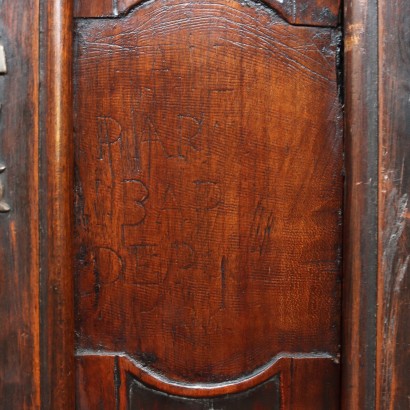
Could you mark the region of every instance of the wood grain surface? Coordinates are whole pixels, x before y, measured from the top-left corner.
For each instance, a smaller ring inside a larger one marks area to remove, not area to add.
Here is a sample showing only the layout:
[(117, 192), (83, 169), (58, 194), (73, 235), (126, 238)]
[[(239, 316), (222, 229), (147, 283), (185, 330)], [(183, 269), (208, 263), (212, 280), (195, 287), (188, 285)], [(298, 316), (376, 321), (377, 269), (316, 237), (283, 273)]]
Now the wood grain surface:
[(66, 150), (72, 131), (71, 57), (72, 53), (72, 4), (68, 1), (28, 2), (23, 0), (16, 2), (0, 2), (0, 41), (6, 52), (7, 73), (0, 76), (0, 174), (0, 399), (0, 409), (50, 409), (74, 407), (74, 367), (73, 333), (73, 286), (72, 259), (70, 238), (72, 203), (72, 167), (67, 166), (73, 159), (72, 150)]
[[(76, 230), (76, 330), (78, 355), (123, 353), (149, 371), (153, 380), (166, 379), (170, 384), (201, 385), (216, 383), (226, 384), (226, 394), (242, 379), (284, 354), (310, 360), (313, 353), (320, 360), (337, 361), (340, 342), (340, 285), (342, 178), (341, 106), (339, 102), (336, 65), (340, 34), (334, 29), (290, 26), (265, 7), (255, 7), (228, 0), (182, 2), (175, 0), (146, 3), (120, 19), (78, 20), (76, 29), (75, 104)], [(336, 394), (324, 408), (336, 408), (339, 398)], [(333, 372), (330, 381), (338, 386), (338, 374)], [(165, 387), (154, 381), (153, 388)]]
[(402, 0), (387, 1), (379, 0), (379, 7), (379, 70), (380, 85), (379, 104), (380, 113), (379, 130), (380, 147), (379, 156), (380, 161), (379, 172), (379, 202), (380, 206), (379, 223), (379, 259), (378, 320), (377, 400), (378, 409), (405, 409), (410, 407), (410, 351), (409, 347), (410, 335), (410, 227), (409, 223), (410, 165), (409, 157), (410, 147), (410, 2)]
[[(71, 2), (65, 0), (0, 2), (0, 43), (5, 47), (8, 71), (0, 77), (0, 409), (199, 408), (245, 406), (250, 409), (339, 409), (340, 275), (342, 184), (341, 108), (338, 99), (337, 68), (340, 37), (336, 29), (339, 1), (268, 1), (264, 4), (226, 0), (198, 1), (75, 1), (76, 16), (112, 18), (78, 20), (76, 25), (75, 68), (75, 230), (72, 234), (73, 157), (71, 111)], [(409, 5), (403, 0), (345, 1), (346, 198), (344, 256), (343, 409), (408, 409), (409, 388), (408, 169), (409, 99)], [(74, 390), (73, 301), (71, 251), (73, 238), (75, 243), (77, 382)]]
[(350, 0), (345, 2), (344, 72), (345, 108), (346, 174), (346, 194), (344, 224), (344, 240), (343, 263), (344, 267), (343, 288), (343, 380), (342, 405), (345, 410), (375, 408), (376, 372), (376, 321), (378, 253), (377, 247), (378, 229), (378, 66), (377, 58), (378, 36), (378, 21), (377, 0), (358, 2)]
[(16, 2), (0, 2), (0, 43), (4, 46), (7, 65), (7, 74), (0, 76), (0, 166), (2, 171), (0, 175), (0, 198), (3, 204), (0, 211), (0, 408), (6, 410), (39, 408), (40, 400), (39, 278), (38, 213), (39, 176), (37, 151), (39, 146), (38, 103), (39, 69), (39, 1), (23, 1)]
[(41, 49), (40, 132), (41, 139), (40, 156), (40, 224), (36, 229), (40, 229), (41, 263), (41, 405), (43, 409), (71, 409), (75, 407), (74, 386), (74, 294), (72, 230), (73, 226), (73, 178), (72, 101), (72, 56), (73, 46), (72, 39), (72, 0), (50, 0), (41, 4), (42, 35), (40, 39)]
[[(292, 24), (301, 25), (326, 26), (337, 26), (339, 22), (340, 4), (340, 0), (265, 0), (264, 2), (281, 15), (287, 21)], [(140, 4), (144, 3), (144, 0), (75, 0), (75, 17), (109, 17), (122, 15), (128, 12), (132, 8)], [(247, 4), (251, 7), (258, 7), (261, 5), (250, 0), (246, 0), (242, 3)]]
[[(81, 354), (77, 358), (77, 386), (76, 397), (78, 409), (93, 409), (103, 406), (107, 408), (148, 410), (157, 409), (188, 409), (192, 410), (217, 408), (221, 409), (272, 410), (281, 409), (302, 410), (335, 409), (339, 408), (337, 400), (339, 396), (339, 384), (334, 382), (339, 378), (339, 365), (335, 361), (319, 357), (308, 359), (300, 357), (296, 358), (283, 357), (274, 364), (264, 380), (244, 390), (229, 394), (223, 392), (228, 390), (226, 384), (221, 384), (216, 387), (218, 394), (205, 396), (203, 392), (192, 389), (193, 394), (188, 397), (172, 394), (168, 391), (153, 389), (149, 377), (141, 381), (141, 371), (149, 375), (143, 368), (138, 368), (127, 358), (122, 355), (85, 355)], [(208, 386), (209, 392), (215, 388)]]

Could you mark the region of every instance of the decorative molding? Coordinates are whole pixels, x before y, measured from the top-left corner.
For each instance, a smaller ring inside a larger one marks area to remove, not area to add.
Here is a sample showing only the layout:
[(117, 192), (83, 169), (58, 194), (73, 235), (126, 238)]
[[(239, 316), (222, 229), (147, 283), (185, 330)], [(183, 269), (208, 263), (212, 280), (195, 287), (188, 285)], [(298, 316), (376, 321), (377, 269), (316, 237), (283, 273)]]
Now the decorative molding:
[(364, 1), (345, 1), (344, 6), (344, 83), (346, 175), (345, 209), (344, 214), (343, 287), (342, 392), (342, 410), (380, 408), (375, 404), (377, 317), (378, 247), (377, 239), (378, 235), (378, 98), (378, 0), (366, 0)]
[[(262, 0), (266, 5), (274, 10), (284, 18), (289, 24), (312, 26), (334, 27), (339, 24), (340, 0)], [(74, 12), (74, 17), (81, 18), (122, 17), (132, 9), (144, 3), (146, 0), (117, 0), (112, 2), (109, 0), (77, 0)], [(252, 7), (260, 6), (261, 5), (250, 0), (243, 0)]]
[(97, 351), (91, 350), (81, 350), (76, 353), (76, 358), (85, 357), (114, 357), (118, 359), (121, 373), (128, 373), (144, 384), (165, 393), (179, 396), (190, 397), (213, 397), (227, 394), (238, 393), (251, 389), (265, 382), (273, 377), (277, 374), (288, 369), (291, 360), (322, 359), (328, 359), (338, 364), (339, 359), (326, 352), (293, 353), (283, 352), (276, 355), (266, 364), (256, 369), (251, 373), (237, 379), (218, 383), (190, 383), (172, 380), (159, 373), (156, 372), (127, 354), (123, 352)]
[(72, 39), (72, 25), (73, 0), (50, 0), (41, 2), (42, 27), (40, 39), (40, 59), (42, 63), (40, 73), (40, 137), (41, 141), (40, 170), (40, 219), (41, 275), (40, 303), (41, 327), (41, 399), (43, 408), (58, 409), (75, 409), (74, 388), (75, 384), (74, 355), (74, 311), (72, 249), (72, 222), (73, 186), (72, 181), (74, 173), (73, 165), (72, 114), (72, 58), (73, 54)]
[(203, 408), (216, 409), (235, 409), (266, 408), (272, 410), (281, 410), (285, 407), (281, 405), (284, 400), (281, 387), (283, 375), (278, 373), (266, 381), (248, 390), (236, 393), (207, 398), (199, 397), (187, 397), (168, 394), (149, 387), (140, 382), (130, 374), (127, 374), (126, 380), (120, 380), (127, 388), (129, 404), (129, 409), (136, 409), (145, 408), (144, 404), (148, 402), (152, 404), (152, 408), (185, 408)]

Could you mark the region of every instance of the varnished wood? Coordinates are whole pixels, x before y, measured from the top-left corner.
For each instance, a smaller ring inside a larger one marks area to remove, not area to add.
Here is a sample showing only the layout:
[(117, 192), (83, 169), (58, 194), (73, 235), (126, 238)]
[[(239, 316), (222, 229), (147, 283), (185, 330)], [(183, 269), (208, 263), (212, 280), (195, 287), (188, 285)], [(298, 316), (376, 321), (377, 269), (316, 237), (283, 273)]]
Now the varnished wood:
[(74, 3), (74, 17), (103, 17), (110, 16), (114, 14), (113, 5), (113, 0), (100, 0), (96, 1), (84, 0), (76, 0)]
[[(191, 394), (175, 395), (182, 390), (173, 387), (171, 390), (153, 389), (149, 379), (140, 376), (146, 370), (137, 368), (130, 360), (122, 355), (108, 355), (104, 354), (94, 355), (81, 354), (77, 358), (77, 401), (79, 409), (94, 409), (103, 404), (110, 408), (147, 410), (152, 409), (198, 409), (221, 408), (225, 410), (244, 408), (248, 410), (257, 409), (267, 410), (273, 409), (312, 410), (322, 409), (331, 410), (339, 408), (335, 397), (339, 397), (339, 385), (333, 382), (338, 378), (339, 368), (338, 363), (327, 358), (294, 358), (284, 357), (278, 360), (258, 383), (238, 387), (235, 391), (228, 395), (229, 387), (222, 383), (216, 386), (208, 386), (207, 390), (191, 389)], [(217, 391), (215, 395), (210, 394), (215, 387)]]
[(346, 2), (346, 35), (345, 39), (346, 83), (347, 186), (346, 239), (344, 263), (345, 300), (344, 319), (343, 400), (345, 409), (359, 408), (398, 409), (409, 407), (409, 356), (408, 352), (409, 328), (408, 221), (408, 207), (409, 175), (407, 156), (409, 149), (408, 137), (410, 120), (408, 107), (409, 69), (409, 3), (397, 1), (389, 2), (383, 1)]
[[(70, 87), (70, 7), (64, 1), (28, 2), (21, 0), (2, 4), (0, 11), (0, 41), (6, 48), (8, 73), (0, 76), (0, 256), (0, 409), (74, 408), (72, 295), (70, 251), (72, 236), (70, 215), (72, 190)], [(345, 254), (343, 388), (343, 408), (348, 409), (395, 409), (408, 407), (408, 246), (408, 203), (409, 175), (406, 157), (408, 150), (408, 13), (406, 1), (382, 1), (345, 2), (346, 116), (346, 171)], [(77, 398), (80, 408), (98, 408), (102, 402), (109, 408), (128, 405), (131, 399), (139, 407), (145, 406), (141, 399), (159, 406), (193, 403), (192, 408), (202, 408), (226, 396), (198, 397), (177, 389), (164, 398), (165, 385), (154, 381), (157, 355), (151, 351), (104, 352), (99, 344), (93, 345), (80, 337), (85, 346), (95, 347), (89, 351), (79, 349), (77, 360)], [(232, 376), (200, 383), (219, 383), (234, 401), (236, 394), (252, 393), (253, 389), (269, 387), (269, 396), (275, 399), (260, 406), (276, 406), (278, 387), (282, 408), (330, 408), (337, 405), (338, 354), (337, 349), (327, 357), (288, 359), (285, 366), (259, 383), (235, 393), (227, 382)], [(110, 249), (81, 247), (82, 235), (77, 245), (77, 260), (90, 264), (89, 268), (80, 264), (80, 271), (107, 265), (111, 270), (96, 270), (78, 286), (87, 288), (93, 297), (104, 298), (104, 287), (128, 270)], [(301, 63), (317, 74), (329, 74), (326, 67), (317, 69), (314, 62), (324, 53), (333, 67), (337, 57), (319, 30), (319, 45), (328, 44), (318, 52), (294, 40), (296, 32), (288, 31), (281, 59), (299, 63), (295, 76), (299, 79)], [(80, 124), (89, 126), (93, 135), (113, 136), (118, 128), (128, 131), (131, 124), (112, 121), (106, 115), (92, 126), (94, 118), (85, 116)], [(139, 210), (155, 198), (150, 190), (149, 197), (141, 184), (134, 183), (132, 189), (124, 191), (126, 202), (129, 198)], [(176, 246), (170, 250), (174, 269), (189, 270), (190, 252)], [(190, 197), (205, 207), (220, 196), (214, 186), (207, 186)], [(119, 3), (124, 11), (114, 25), (153, 5), (148, 3), (133, 9), (133, 4)], [(181, 116), (182, 126), (170, 119), (166, 126), (188, 132), (195, 131), (195, 122)], [(149, 263), (158, 256), (145, 247), (136, 266), (148, 272)], [(152, 65), (167, 73), (170, 55), (159, 50)], [(220, 259), (221, 282), (228, 286), (231, 273), (229, 259)], [(272, 34), (254, 35), (256, 46), (263, 39), (280, 38), (281, 30), (274, 21)], [(265, 112), (269, 97), (248, 106), (247, 112)], [(110, 22), (78, 23), (77, 34), (90, 27), (106, 27)], [(256, 82), (243, 94), (252, 101), (262, 70), (255, 75)], [(77, 207), (90, 196), (76, 184)], [(183, 208), (176, 195), (170, 197), (170, 213)], [(87, 48), (91, 60), (102, 45), (96, 41)], [(215, 367), (195, 376), (198, 380), (214, 377)], [(291, 20), (277, 5), (275, 10), (294, 24), (317, 24), (313, 22)], [(265, 153), (248, 173), (259, 172), (266, 159)], [(128, 105), (113, 98), (112, 105), (121, 114)], [(251, 348), (255, 334), (243, 332), (242, 337)], [(118, 62), (114, 45), (109, 59), (100, 61), (104, 72), (104, 61)], [(80, 212), (76, 224), (77, 230), (89, 216)], [(112, 140), (101, 140), (103, 159)], [(159, 174), (163, 176), (172, 171), (163, 160)], [(147, 379), (129, 359), (131, 355), (147, 373)], [(242, 37), (255, 24), (254, 20), (239, 31)], [(186, 58), (170, 67), (188, 67)], [(158, 99), (154, 108), (161, 111), (167, 106)], [(186, 148), (175, 152), (183, 156), (192, 155)], [(222, 149), (228, 170), (232, 160)], [(209, 78), (203, 76), (196, 84), (209, 84)], [(312, 290), (312, 304), (322, 300)], [(240, 294), (243, 299), (250, 287), (243, 287)], [(192, 285), (181, 275), (185, 289)], [(174, 334), (187, 338), (179, 327)], [(146, 128), (153, 131), (159, 118)], [(130, 217), (139, 216), (130, 205)], [(88, 2), (89, 10), (95, 10), (96, 3)], [(230, 119), (231, 111), (225, 112), (224, 122)], [(260, 177), (255, 183), (255, 193), (260, 187)], [(270, 65), (273, 73), (278, 72), (278, 65)], [(258, 12), (273, 14), (262, 6)], [(125, 43), (120, 43), (121, 53), (126, 52)], [(95, 76), (106, 86), (109, 80)], [(79, 178), (83, 176), (80, 165), (76, 171)], [(95, 90), (90, 84), (86, 90), (92, 94)], [(295, 59), (293, 48), (302, 53)], [(303, 299), (303, 291), (292, 292)], [(83, 148), (95, 148), (95, 141)], [(309, 38), (310, 29), (301, 28)], [(149, 114), (153, 108), (141, 106)], [(104, 11), (105, 2), (97, 3)], [(145, 64), (150, 59), (143, 53)], [(225, 77), (214, 74), (218, 81)], [(171, 80), (164, 89), (171, 89)], [(235, 67), (234, 58), (228, 66)], [(167, 236), (160, 244), (166, 246)], [(299, 99), (291, 102), (298, 107)], [(119, 338), (114, 343), (126, 343)], [(238, 44), (245, 45), (241, 36)], [(281, 76), (279, 83), (287, 83)]]
[(289, 23), (298, 25), (327, 26), (337, 26), (339, 23), (339, 17), (341, 2), (340, 0), (285, 0), (281, 1), (275, 0), (265, 0), (265, 2), (279, 12)]
[[(340, 0), (265, 0), (266, 3), (276, 11), (291, 24), (321, 26), (337, 26), (339, 22), (340, 4)], [(127, 13), (131, 8), (144, 3), (143, 0), (75, 0), (75, 9), (74, 13), (75, 17), (105, 17), (116, 16)], [(250, 7), (254, 7), (258, 5), (250, 0), (245, 0), (244, 3), (248, 3)]]
[(135, 409), (147, 409), (189, 410), (205, 410), (215, 408), (227, 410), (254, 410), (258, 409), (275, 410), (280, 410), (281, 405), (280, 394), (279, 378), (276, 377), (254, 388), (241, 393), (234, 394), (206, 399), (198, 398), (188, 398), (177, 396), (168, 395), (149, 388), (138, 381), (128, 377), (127, 383), (129, 390), (129, 401), (128, 408)]
[(344, 263), (343, 357), (343, 408), (347, 410), (356, 409), (373, 409), (375, 405), (375, 376), (377, 268), (377, 207), (378, 157), (377, 64), (377, 1), (371, 0), (360, 2), (349, 0), (345, 3), (345, 37), (344, 41), (345, 59), (345, 107), (346, 165), (346, 185)]
[(409, 267), (410, 255), (409, 195), (410, 191), (410, 102), (409, 98), (410, 80), (410, 2), (403, 0), (379, 0), (379, 15), (379, 129), (379, 253), (377, 367), (377, 408), (385, 410), (390, 409), (405, 409), (410, 407), (410, 308), (410, 271)]
[(38, 216), (39, 173), (37, 156), (39, 144), (38, 118), (39, 52), (39, 0), (26, 1), (22, 0), (18, 2), (2, 2), (0, 6), (0, 42), (4, 47), (8, 72), (0, 75), (0, 260), (0, 406), (1, 410), (28, 409), (39, 409), (40, 403), (39, 276)]
[(41, 179), (42, 188), (41, 203), (41, 249), (42, 253), (41, 298), (41, 334), (42, 360), (41, 379), (42, 409), (74, 409), (74, 326), (72, 250), (73, 169), (72, 130), (72, 2), (68, 0), (52, 0), (42, 3), (42, 24), (43, 34), (41, 38), (42, 54), (41, 58), (43, 86), (41, 90)]
[[(5, 186), (1, 179), (0, 182), (0, 213), (4, 213), (3, 214), (11, 212), (11, 208), (5, 198), (6, 193), (5, 190)], [(7, 167), (2, 163), (0, 163), (0, 174), (4, 173), (6, 171)]]
[(334, 381), (338, 380), (340, 371), (339, 362), (334, 360), (333, 361), (324, 359), (316, 360), (296, 360), (294, 358), (290, 364), (289, 373), (289, 381), (290, 385), (288, 394), (289, 402), (287, 406), (281, 408), (288, 408), (294, 410), (317, 410), (321, 409), (332, 410), (340, 409), (340, 385)]
[[(184, 397), (193, 397), (198, 398), (211, 397), (241, 393), (255, 388), (281, 374), (286, 372), (286, 379), (281, 381), (282, 388), (298, 390), (299, 383), (292, 387), (289, 381), (293, 376), (291, 367), (293, 362), (304, 363), (314, 371), (315, 364), (334, 367), (337, 371), (338, 360), (327, 354), (320, 353), (304, 354), (295, 354), (283, 353), (261, 367), (237, 380), (226, 382), (188, 384), (169, 379), (159, 373), (155, 374), (142, 363), (123, 353), (101, 351), (97, 352), (79, 351), (76, 356), (82, 371), (91, 372), (85, 368), (91, 363), (90, 367), (108, 366), (104, 373), (110, 373), (113, 369), (114, 362), (114, 370), (118, 371), (118, 378), (126, 380), (127, 374), (144, 384), (160, 390), (163, 394), (178, 395)], [(117, 383), (121, 397), (127, 397), (127, 388), (125, 383)], [(83, 390), (83, 386), (78, 385), (79, 391), (89, 399), (93, 399), (90, 394)], [(326, 382), (331, 385), (336, 378), (332, 377)], [(305, 389), (306, 395), (312, 390)], [(312, 402), (318, 401), (316, 396)], [(288, 390), (284, 396), (288, 396)], [(337, 378), (337, 374), (332, 375)]]
[[(230, 394), (240, 381), (282, 356), (315, 362), (319, 374), (323, 357), (337, 367), (340, 339), (340, 286), (342, 171), (341, 108), (338, 95), (337, 56), (340, 37), (336, 29), (291, 26), (264, 6), (224, 0), (182, 2), (157, 0), (116, 19), (77, 20), (76, 32), (75, 78), (76, 232), (76, 326), (78, 355), (109, 355), (119, 352), (141, 364), (153, 388), (178, 396), (203, 395), (202, 387), (211, 384), (207, 397), (219, 395), (218, 384)], [(282, 382), (281, 393), (286, 398), (295, 384)], [(338, 370), (329, 375), (329, 384), (338, 387)], [(337, 408), (338, 394), (326, 401), (328, 408)], [(300, 381), (310, 367), (301, 367)], [(125, 400), (128, 392), (120, 390), (120, 399)]]

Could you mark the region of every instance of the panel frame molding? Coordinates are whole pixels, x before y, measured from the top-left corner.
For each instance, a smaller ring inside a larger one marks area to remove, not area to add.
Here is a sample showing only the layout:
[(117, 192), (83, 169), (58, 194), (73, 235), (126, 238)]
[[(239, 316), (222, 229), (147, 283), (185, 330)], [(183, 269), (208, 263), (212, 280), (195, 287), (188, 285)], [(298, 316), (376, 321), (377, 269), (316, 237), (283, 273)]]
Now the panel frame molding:
[[(339, 18), (341, 6), (341, 0), (325, 0), (326, 4), (319, 0), (310, 0), (309, 4), (307, 7), (304, 0), (263, 0), (256, 2), (253, 0), (242, 0), (250, 6), (268, 7), (273, 11), (277, 13), (290, 24), (295, 25), (331, 27), (336, 27), (339, 23)], [(75, 0), (74, 18), (112, 18), (121, 17), (127, 14), (135, 8), (144, 5), (148, 0), (101, 0), (97, 2), (90, 0)]]
[[(313, 360), (317, 359), (330, 361), (337, 364), (339, 359), (326, 353), (315, 352), (309, 353), (280, 353), (273, 358), (268, 363), (249, 374), (240, 378), (219, 383), (196, 383), (190, 384), (171, 380), (151, 370), (131, 357), (127, 354), (122, 352), (112, 352), (82, 350), (76, 353), (76, 358), (91, 358), (98, 359), (99, 357), (106, 358), (112, 357), (117, 359), (118, 361), (121, 374), (129, 373), (142, 383), (164, 393), (172, 395), (193, 398), (197, 397), (210, 398), (230, 394), (241, 393), (253, 388), (269, 380), (282, 372), (289, 370), (292, 360)], [(121, 385), (123, 389), (126, 385)]]
[[(26, 398), (33, 408), (75, 408), (74, 399), (75, 368), (73, 335), (74, 331), (73, 315), (72, 248), (69, 238), (71, 233), (73, 174), (71, 89), (73, 0), (42, 0), (30, 9), (30, 18), (39, 19), (40, 50), (32, 48), (30, 60), (39, 70), (41, 82), (35, 77), (35, 108), (32, 114), (40, 123), (40, 139), (36, 134), (38, 130), (34, 127), (33, 144), (23, 164), (32, 174), (28, 177), (33, 183), (30, 189), (30, 212), (14, 206), (11, 213), (18, 212), (27, 222), (33, 245), (30, 263), (31, 277), (27, 282), (31, 287), (30, 305), (32, 309), (29, 330), (34, 336), (32, 343), (20, 347), (21, 351), (13, 354), (33, 361), (33, 368), (27, 368), (34, 380), (28, 387), (26, 377), (16, 381), (16, 388), (3, 398), (5, 403), (12, 403), (10, 409), (20, 407), (23, 392), (31, 397)], [(377, 350), (377, 333), (382, 340), (382, 330), (377, 328), (383, 323), (383, 309), (376, 310), (377, 290), (382, 285), (381, 256), (385, 245), (380, 241), (381, 213), (378, 207), (380, 196), (381, 154), (378, 124), (379, 113), (378, 64), (379, 29), (378, 20), (381, 13), (378, 0), (353, 1), (347, 0), (344, 6), (345, 42), (346, 144), (347, 163), (345, 221), (343, 338), (342, 373), (342, 409), (372, 409), (376, 407), (376, 390), (383, 391), (382, 380), (376, 378), (376, 363), (384, 352)], [(18, 300), (27, 300), (27, 287), (16, 287), (11, 296)], [(26, 331), (25, 324), (15, 321), (17, 331)], [(17, 248), (15, 257), (26, 258), (24, 250)], [(28, 24), (21, 26), (23, 34), (32, 28)], [(41, 336), (37, 336), (41, 321)], [(14, 170), (8, 160), (8, 169)]]
[(377, 14), (378, 0), (355, 1), (349, 0), (344, 3), (344, 53), (345, 133), (346, 177), (345, 194), (343, 280), (342, 383), (342, 409), (375, 409), (376, 316), (378, 269), (378, 154), (379, 147), (378, 136), (378, 74), (377, 61), (378, 27)]
[(73, 266), (72, 246), (73, 188), (73, 116), (72, 107), (73, 95), (72, 90), (73, 36), (73, 0), (42, 0), (40, 4), (40, 90), (39, 101), (40, 147), (39, 152), (40, 198), (39, 208), (40, 218), (40, 261), (41, 265), (40, 286), (40, 350), (41, 372), (40, 378), (41, 408), (48, 409), (75, 409), (74, 308), (74, 299), (73, 295), (74, 281), (72, 272)]
[(408, 90), (410, 86), (408, 66), (409, 56), (408, 3), (404, 0), (387, 1), (383, 0), (369, 0), (361, 1), (347, 0), (344, 6), (345, 40), (345, 89), (346, 187), (345, 220), (343, 338), (342, 375), (342, 409), (386, 409), (405, 408), (409, 404), (410, 385), (408, 375), (409, 357), (408, 352), (408, 340), (399, 337), (400, 327), (405, 327), (409, 319), (408, 306), (409, 249), (408, 220), (409, 175), (406, 154), (410, 116), (408, 109)]
[[(377, 94), (377, 71), (372, 70), (367, 77), (355, 77), (354, 74), (358, 68), (368, 64), (370, 58), (375, 58), (373, 53), (371, 57), (363, 55), (362, 50), (367, 40), (376, 55), (377, 39), (377, 10), (378, 0), (369, 0), (369, 2), (345, 2), (344, 9), (345, 41), (345, 55), (346, 132), (347, 175), (346, 182), (344, 273), (344, 290), (342, 364), (343, 373), (342, 394), (342, 408), (347, 409), (358, 408), (359, 404), (365, 406), (360, 408), (372, 408), (375, 401), (375, 344), (358, 342), (357, 334), (351, 331), (368, 319), (367, 327), (360, 332), (360, 338), (371, 341), (376, 333), (374, 314), (377, 282), (377, 251), (368, 244), (375, 244), (377, 240), (377, 177), (370, 185), (361, 183), (377, 176), (378, 166), (378, 142), (376, 126), (370, 127), (378, 114), (377, 106), (368, 107), (359, 103), (353, 96), (357, 96), (356, 89), (365, 97), (371, 98)], [(66, 357), (68, 373), (74, 374), (74, 349), (71, 341), (61, 353)], [(58, 217), (67, 222), (71, 216), (72, 210), (66, 207), (67, 196), (57, 198), (56, 206), (65, 211)], [(71, 72), (64, 70), (62, 64), (72, 63), (68, 55), (64, 61), (55, 60), (48, 63), (59, 67), (64, 73), (65, 80), (71, 81)], [(371, 292), (372, 298), (368, 305), (357, 306), (357, 299)], [(355, 246), (348, 246), (355, 241), (367, 245), (365, 253), (358, 254)], [(63, 143), (71, 153), (70, 141), (72, 133), (67, 128)], [(72, 183), (69, 167), (64, 169), (65, 177), (65, 186), (69, 188)], [(368, 207), (363, 220), (358, 224), (353, 218), (363, 218), (363, 207), (361, 201), (365, 201)], [(60, 334), (60, 328), (53, 324), (49, 330), (52, 334)], [(49, 178), (61, 177), (61, 168), (53, 171)], [(72, 379), (67, 385), (67, 380), (62, 377), (59, 382), (68, 386), (74, 385)], [(359, 268), (363, 263), (370, 267), (370, 271), (364, 272)], [(68, 34), (65, 46), (69, 47), (72, 40)], [(366, 229), (366, 221), (371, 221), (371, 229)], [(67, 13), (65, 18), (73, 20), (71, 13)], [(364, 150), (370, 143), (371, 151)], [(58, 3), (72, 0), (54, 0)], [(63, 87), (64, 81), (60, 81), (59, 87)], [(362, 164), (370, 167), (363, 170)], [(56, 104), (63, 102), (57, 98)], [(360, 359), (362, 354), (367, 360)], [(70, 227), (65, 225), (68, 233)], [(365, 122), (362, 116), (368, 117)], [(367, 19), (370, 14), (373, 19)], [(73, 291), (68, 287), (66, 291)]]

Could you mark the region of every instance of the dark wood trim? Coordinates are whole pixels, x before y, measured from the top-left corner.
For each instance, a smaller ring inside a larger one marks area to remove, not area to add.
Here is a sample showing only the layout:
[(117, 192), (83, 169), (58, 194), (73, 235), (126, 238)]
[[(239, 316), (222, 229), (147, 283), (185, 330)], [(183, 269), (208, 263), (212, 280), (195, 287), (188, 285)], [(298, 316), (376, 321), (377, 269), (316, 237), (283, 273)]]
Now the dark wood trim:
[(342, 346), (343, 350), (343, 368), (342, 407), (347, 410), (356, 409), (371, 409), (375, 408), (376, 356), (376, 314), (378, 257), (377, 250), (378, 228), (378, 206), (377, 202), (378, 188), (378, 79), (377, 61), (378, 33), (378, 0), (367, 0), (363, 1), (347, 0), (344, 5), (345, 27), (345, 108), (346, 169), (345, 245), (344, 250), (344, 298), (343, 321), (344, 326)]
[[(126, 375), (131, 375), (139, 381), (149, 387), (162, 392), (162, 393), (184, 397), (195, 397), (210, 398), (229, 394), (242, 393), (258, 386), (271, 379), (276, 375), (282, 374), (282, 378), (287, 376), (291, 378), (291, 366), (293, 362), (320, 363), (328, 363), (333, 365), (338, 373), (337, 362), (334, 357), (323, 353), (283, 354), (278, 355), (271, 361), (267, 364), (244, 377), (229, 382), (211, 383), (197, 383), (194, 385), (168, 379), (164, 375), (154, 372), (132, 358), (128, 355), (120, 352), (103, 352), (83, 351), (76, 354), (77, 363), (84, 361), (90, 361), (101, 364), (108, 361), (116, 360), (124, 380)], [(127, 397), (127, 391), (125, 383), (121, 384), (122, 397)]]
[(0, 75), (0, 262), (0, 408), (5, 410), (22, 409), (40, 409), (39, 304), (39, 288), (38, 203), (39, 182), (38, 167), (38, 151), (39, 137), (38, 126), (39, 46), (39, 0), (19, 0), (21, 1), (0, 2), (0, 43), (4, 46), (7, 65), (7, 74)]
[(42, 409), (74, 409), (74, 345), (72, 247), (72, 186), (73, 166), (72, 127), (72, 0), (49, 0), (42, 3), (42, 30), (41, 43), (42, 84), (40, 105), (42, 110), (40, 118), (41, 130), (41, 144), (40, 151), (42, 156), (40, 164), (41, 172), (41, 234), (40, 243), (42, 255), (41, 298), (41, 334), (42, 358), (41, 381)]
[(345, 59), (347, 186), (345, 226), (346, 230), (344, 288), (343, 391), (343, 409), (391, 409), (408, 407), (409, 387), (408, 370), (410, 363), (408, 341), (410, 337), (409, 322), (410, 286), (409, 263), (410, 236), (408, 199), (410, 188), (410, 166), (408, 161), (410, 124), (408, 92), (410, 88), (410, 33), (408, 29), (410, 22), (410, 5), (404, 0), (368, 0), (360, 3), (351, 0), (345, 3)]
[[(341, 4), (341, 0), (276, 0), (263, 0), (262, 2), (277, 12), (290, 24), (311, 26), (334, 27), (338, 26), (340, 22), (339, 19)], [(76, 0), (74, 7), (74, 17), (79, 18), (87, 18), (116, 17), (124, 15), (134, 8), (144, 3), (147, 0)]]
[(409, 101), (410, 79), (410, 3), (406, 0), (379, 0), (379, 76), (380, 80), (379, 93), (379, 263), (378, 298), (377, 372), (376, 409), (404, 409), (409, 407), (410, 387), (409, 373), (410, 361), (409, 341), (410, 337), (410, 263), (410, 227), (409, 223), (410, 165), (409, 157), (410, 149), (410, 105)]

